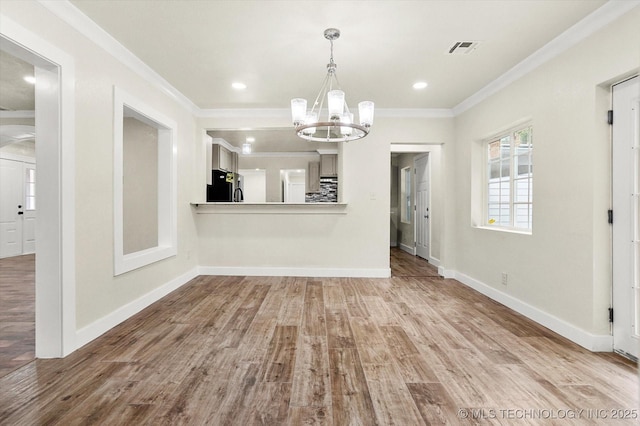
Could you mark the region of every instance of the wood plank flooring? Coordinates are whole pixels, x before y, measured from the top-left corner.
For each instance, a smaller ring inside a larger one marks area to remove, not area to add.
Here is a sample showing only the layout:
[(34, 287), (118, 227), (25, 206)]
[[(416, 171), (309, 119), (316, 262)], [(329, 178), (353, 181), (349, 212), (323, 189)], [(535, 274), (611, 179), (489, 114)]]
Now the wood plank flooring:
[(21, 425), (54, 424), (146, 425), (175, 424), (206, 425), (306, 425), (537, 424), (637, 424), (635, 419), (613, 420), (614, 414), (639, 415), (637, 366), (616, 354), (593, 354), (455, 281), (439, 278), (432, 266), (420, 259), (392, 250), (392, 279), (249, 277), (199, 277), (64, 359), (36, 360), (0, 378), (0, 424)]
[(4, 376), (17, 368), (34, 360), (35, 356), (35, 254), (0, 259), (0, 377)]

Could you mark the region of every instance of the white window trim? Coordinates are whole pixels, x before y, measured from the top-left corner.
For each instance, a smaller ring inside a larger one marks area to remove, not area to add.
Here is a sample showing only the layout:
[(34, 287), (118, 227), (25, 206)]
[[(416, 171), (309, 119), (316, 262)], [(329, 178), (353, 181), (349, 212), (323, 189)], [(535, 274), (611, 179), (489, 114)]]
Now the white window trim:
[[(178, 254), (177, 253), (177, 192), (176, 188), (177, 176), (176, 151), (177, 143), (177, 126), (176, 122), (161, 114), (141, 101), (119, 88), (114, 86), (114, 275), (119, 275)], [(128, 254), (124, 254), (123, 215), (123, 119), (127, 108), (126, 116), (133, 117), (149, 125), (158, 129), (158, 246)]]
[[(526, 229), (513, 226), (493, 225), (487, 223), (488, 213), (488, 186), (489, 174), (487, 169), (489, 160), (487, 146), (491, 142), (497, 140), (507, 135), (511, 136), (517, 131), (527, 127), (533, 127), (533, 123), (529, 120), (525, 121), (520, 121), (512, 126), (483, 139), (482, 141), (483, 159), (483, 175), (482, 204), (483, 202), (481, 224), (476, 226), (476, 228), (524, 235), (532, 235), (533, 231), (533, 227)], [(515, 213), (513, 208), (514, 204), (514, 185), (510, 185), (510, 206), (512, 219)], [(514, 183), (513, 172), (513, 155), (510, 155), (510, 182)]]

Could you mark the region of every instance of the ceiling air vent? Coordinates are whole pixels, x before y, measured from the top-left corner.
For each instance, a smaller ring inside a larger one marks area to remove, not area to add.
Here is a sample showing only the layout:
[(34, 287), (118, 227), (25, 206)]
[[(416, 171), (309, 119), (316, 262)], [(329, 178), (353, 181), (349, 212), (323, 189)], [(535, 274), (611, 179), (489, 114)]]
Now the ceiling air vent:
[(470, 53), (476, 49), (479, 44), (479, 41), (458, 41), (453, 44), (448, 51), (448, 54), (457, 55), (465, 55)]

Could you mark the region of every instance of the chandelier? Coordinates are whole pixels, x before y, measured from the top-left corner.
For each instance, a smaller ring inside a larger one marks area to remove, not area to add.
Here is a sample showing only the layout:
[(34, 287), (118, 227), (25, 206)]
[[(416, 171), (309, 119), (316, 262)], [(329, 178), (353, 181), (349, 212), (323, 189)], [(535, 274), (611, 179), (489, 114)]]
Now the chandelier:
[[(333, 28), (324, 30), (324, 37), (330, 41), (331, 47), (330, 61), (327, 65), (327, 74), (310, 111), (307, 111), (307, 99), (296, 98), (291, 100), (291, 108), (293, 123), (298, 136), (309, 141), (324, 142), (346, 142), (363, 138), (368, 135), (373, 121), (374, 105), (373, 101), (363, 101), (358, 104), (359, 124), (354, 123), (354, 115), (350, 111), (345, 100), (345, 93), (341, 90), (336, 73), (336, 65), (333, 58), (333, 41), (339, 38), (340, 30)], [(327, 103), (327, 108), (323, 110), (325, 99)]]

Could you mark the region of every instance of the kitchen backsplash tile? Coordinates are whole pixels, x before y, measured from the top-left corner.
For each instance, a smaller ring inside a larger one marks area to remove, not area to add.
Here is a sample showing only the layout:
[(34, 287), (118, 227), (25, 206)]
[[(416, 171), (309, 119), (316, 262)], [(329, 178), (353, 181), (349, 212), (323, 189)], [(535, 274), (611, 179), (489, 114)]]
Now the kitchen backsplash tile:
[(305, 193), (305, 202), (338, 202), (338, 177), (320, 177), (320, 191), (312, 193)]

